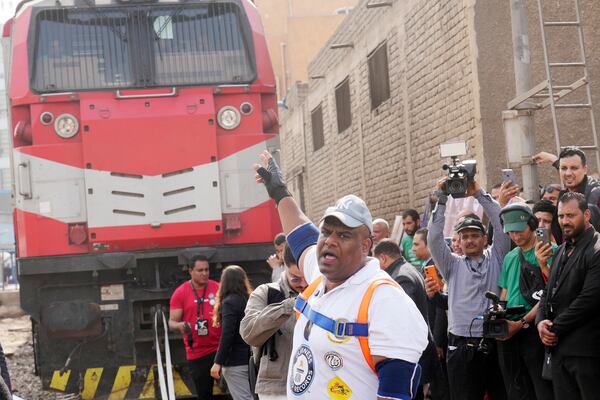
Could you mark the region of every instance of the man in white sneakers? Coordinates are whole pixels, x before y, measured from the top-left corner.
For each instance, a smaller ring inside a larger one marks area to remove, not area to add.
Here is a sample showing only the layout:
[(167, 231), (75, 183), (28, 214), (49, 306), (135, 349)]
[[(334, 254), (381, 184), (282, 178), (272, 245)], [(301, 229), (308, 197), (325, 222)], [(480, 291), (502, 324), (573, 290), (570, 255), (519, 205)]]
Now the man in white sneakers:
[(330, 398), (371, 400), (380, 399), (411, 399), (415, 395), (420, 376), (418, 361), (427, 344), (427, 325), (413, 302), (380, 268), (378, 260), (367, 256), (372, 245), (372, 217), (364, 201), (353, 195), (346, 196), (337, 201), (336, 205), (327, 209), (318, 228), (305, 216), (287, 190), (281, 171), (269, 153), (265, 152), (261, 156), (264, 167), (256, 165), (257, 180), (264, 183), (270, 196), (277, 204), (282, 225), (290, 247), (310, 287), (295, 302), (299, 317), (294, 330), (293, 347), (287, 383), (288, 398), (315, 399), (320, 400)]

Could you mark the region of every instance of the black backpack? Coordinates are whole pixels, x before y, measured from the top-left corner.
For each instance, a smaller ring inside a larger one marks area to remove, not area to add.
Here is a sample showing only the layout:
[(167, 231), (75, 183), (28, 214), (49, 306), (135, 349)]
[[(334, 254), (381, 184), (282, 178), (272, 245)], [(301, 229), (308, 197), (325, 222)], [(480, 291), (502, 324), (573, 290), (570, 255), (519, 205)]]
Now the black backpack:
[[(282, 335), (282, 332), (279, 330), (269, 338), (258, 351), (256, 355), (251, 354), (249, 360), (249, 377), (250, 389), (256, 400), (258, 397), (255, 393), (256, 384), (260, 366), (260, 360), (263, 355), (268, 355), (270, 361), (275, 361), (278, 357), (275, 347), (276, 335)], [(285, 300), (285, 297), (282, 291), (268, 285), (267, 305), (281, 302)]]

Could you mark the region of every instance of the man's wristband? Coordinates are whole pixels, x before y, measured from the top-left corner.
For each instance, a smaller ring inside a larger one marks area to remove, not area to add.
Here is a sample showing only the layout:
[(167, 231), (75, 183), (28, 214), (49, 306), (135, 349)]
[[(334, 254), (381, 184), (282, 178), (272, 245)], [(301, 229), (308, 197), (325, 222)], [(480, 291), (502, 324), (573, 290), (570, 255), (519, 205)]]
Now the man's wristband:
[(560, 159), (558, 159), (552, 163), (552, 166), (556, 169), (558, 170), (560, 166)]

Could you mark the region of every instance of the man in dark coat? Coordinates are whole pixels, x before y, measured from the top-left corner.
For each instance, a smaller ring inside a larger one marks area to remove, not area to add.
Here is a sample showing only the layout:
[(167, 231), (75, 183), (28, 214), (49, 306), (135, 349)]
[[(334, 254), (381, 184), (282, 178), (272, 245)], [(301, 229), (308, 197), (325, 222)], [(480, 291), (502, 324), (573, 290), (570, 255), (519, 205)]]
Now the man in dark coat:
[[(586, 200), (583, 194), (572, 192), (564, 194), (559, 200), (558, 209), (558, 217), (565, 241), (557, 250), (552, 262), (550, 277), (545, 291), (539, 303), (539, 309), (536, 319), (536, 324), (541, 340), (551, 350), (552, 378), (556, 399), (585, 400), (597, 398), (597, 383), (600, 379), (600, 316), (598, 310), (600, 303), (600, 235), (590, 223), (591, 214)], [(542, 265), (552, 255), (547, 246), (536, 246), (536, 256)]]
[[(399, 245), (391, 239), (384, 239), (377, 244), (373, 251), (374, 256), (379, 259), (380, 265), (402, 288), (413, 301), (421, 313), (426, 322), (428, 322), (428, 307), (427, 296), (424, 287), (424, 280), (421, 274), (412, 264), (408, 262), (402, 257)], [(430, 330), (429, 335), (429, 342), (419, 361), (422, 369), (422, 373), (421, 386), (426, 383), (430, 383), (433, 377), (440, 367), (433, 337)], [(420, 387), (415, 398), (415, 399), (424, 399), (422, 387)]]

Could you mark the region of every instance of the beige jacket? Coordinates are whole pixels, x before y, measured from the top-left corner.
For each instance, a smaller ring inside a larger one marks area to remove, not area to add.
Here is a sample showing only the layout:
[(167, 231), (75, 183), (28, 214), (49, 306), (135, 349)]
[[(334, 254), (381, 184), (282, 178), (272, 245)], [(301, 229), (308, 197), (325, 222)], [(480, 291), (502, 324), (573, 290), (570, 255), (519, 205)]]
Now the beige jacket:
[[(296, 319), (293, 307), (296, 294), (289, 286), (284, 271), (278, 282), (260, 285), (251, 294), (246, 306), (245, 315), (241, 322), (240, 329), (240, 335), (249, 345), (253, 346), (254, 353), (274, 334), (276, 335), (275, 344), (275, 349), (278, 354), (277, 360), (270, 361), (268, 355), (262, 355), (256, 386), (256, 394), (285, 395), (288, 366), (292, 349), (293, 333)], [(281, 290), (287, 300), (267, 305), (268, 286)], [(277, 333), (278, 329), (282, 334)]]

